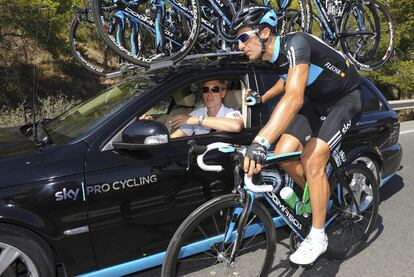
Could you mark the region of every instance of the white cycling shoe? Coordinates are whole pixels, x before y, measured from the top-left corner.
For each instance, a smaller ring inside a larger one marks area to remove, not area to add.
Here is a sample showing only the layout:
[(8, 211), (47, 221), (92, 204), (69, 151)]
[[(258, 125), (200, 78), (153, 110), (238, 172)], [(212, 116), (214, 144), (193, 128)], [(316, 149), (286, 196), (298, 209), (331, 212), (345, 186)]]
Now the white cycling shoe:
[(298, 249), (290, 256), (290, 261), (295, 264), (300, 265), (309, 265), (315, 262), (317, 258), (327, 250), (328, 242), (327, 237), (325, 233), (324, 238), (318, 239), (320, 238), (315, 238), (308, 236), (306, 238), (300, 245)]

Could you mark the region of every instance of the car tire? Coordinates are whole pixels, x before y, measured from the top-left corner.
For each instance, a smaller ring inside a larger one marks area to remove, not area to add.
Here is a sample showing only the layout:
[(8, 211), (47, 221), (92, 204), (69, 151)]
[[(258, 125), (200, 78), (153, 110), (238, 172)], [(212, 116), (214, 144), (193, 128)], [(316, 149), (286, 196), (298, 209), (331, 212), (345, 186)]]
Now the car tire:
[[(38, 235), (25, 229), (5, 224), (0, 224), (0, 276), (5, 277), (25, 276), (40, 277), (56, 277), (56, 267), (52, 251), (45, 241), (41, 239)], [(20, 275), (21, 271), (23, 275)], [(17, 273), (19, 271), (19, 276)]]

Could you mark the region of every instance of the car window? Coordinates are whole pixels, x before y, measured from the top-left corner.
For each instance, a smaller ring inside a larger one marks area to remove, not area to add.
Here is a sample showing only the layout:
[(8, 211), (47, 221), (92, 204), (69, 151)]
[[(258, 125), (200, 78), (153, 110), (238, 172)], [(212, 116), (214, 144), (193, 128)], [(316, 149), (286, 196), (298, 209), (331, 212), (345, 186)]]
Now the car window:
[[(144, 119), (155, 120), (165, 125), (171, 135), (179, 129), (183, 130), (187, 134), (185, 137), (196, 135), (202, 135), (217, 132), (213, 129), (204, 128), (205, 130), (200, 131), (201, 127), (188, 125), (181, 128), (177, 128), (172, 125), (172, 120), (181, 115), (185, 115), (188, 116), (191, 112), (200, 113), (205, 107), (205, 105), (202, 94), (202, 81), (192, 83), (185, 87), (182, 87), (173, 91), (167, 96), (157, 103), (147, 111), (141, 115), (138, 115), (138, 119)], [(243, 82), (239, 79), (226, 79), (226, 94), (221, 103), (228, 109), (238, 110), (242, 114), (242, 91), (244, 87)]]
[(381, 101), (380, 101), (376, 95), (369, 87), (364, 84), (362, 84), (363, 97), (364, 109), (364, 113), (368, 113), (377, 112), (381, 111), (382, 105)]
[[(271, 113), (274, 109), (282, 96), (269, 100), (265, 105), (258, 105), (251, 108), (251, 127), (263, 126), (269, 119)], [(273, 72), (266, 71), (268, 72), (257, 72), (257, 79), (262, 81), (261, 82), (259, 93), (262, 95), (273, 86), (274, 86), (279, 79), (279, 76)]]
[(84, 102), (62, 114), (51, 120), (46, 122), (45, 126), (54, 143), (59, 144), (65, 143), (85, 132), (100, 125), (120, 111), (137, 97), (141, 95), (148, 89), (157, 86), (160, 81), (166, 74), (144, 74), (142, 75), (128, 79), (108, 89), (99, 95), (92, 98)]

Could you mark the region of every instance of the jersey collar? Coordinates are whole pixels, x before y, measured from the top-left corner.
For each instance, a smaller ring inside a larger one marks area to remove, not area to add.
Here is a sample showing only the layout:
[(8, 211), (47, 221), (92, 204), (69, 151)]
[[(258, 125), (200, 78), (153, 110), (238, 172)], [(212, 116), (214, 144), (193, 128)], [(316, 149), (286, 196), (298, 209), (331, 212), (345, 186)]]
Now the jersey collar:
[(280, 36), (278, 36), (275, 38), (273, 54), (271, 59), (270, 62), (271, 63), (275, 63), (277, 59), (279, 56), (280, 51), (280, 47), (281, 41)]

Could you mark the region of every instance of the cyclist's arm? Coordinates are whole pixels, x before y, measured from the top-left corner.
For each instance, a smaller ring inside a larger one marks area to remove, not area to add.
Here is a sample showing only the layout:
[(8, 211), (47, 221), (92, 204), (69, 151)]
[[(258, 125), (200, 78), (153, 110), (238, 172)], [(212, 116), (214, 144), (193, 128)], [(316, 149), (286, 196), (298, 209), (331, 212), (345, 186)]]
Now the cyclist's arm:
[(265, 103), (281, 94), (285, 91), (285, 79), (284, 81), (281, 77), (275, 84), (275, 85), (270, 88), (261, 98), (261, 102), (264, 103)]
[(269, 120), (259, 133), (258, 136), (266, 138), (270, 144), (271, 144), (282, 134), (292, 121), (295, 115), (298, 113), (302, 106), (304, 101), (304, 95), (309, 72), (309, 64), (299, 64), (289, 69), (288, 76), (285, 87), (285, 93), (275, 108)]

